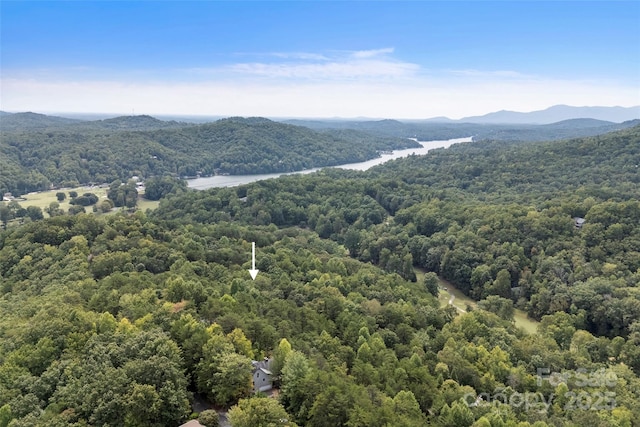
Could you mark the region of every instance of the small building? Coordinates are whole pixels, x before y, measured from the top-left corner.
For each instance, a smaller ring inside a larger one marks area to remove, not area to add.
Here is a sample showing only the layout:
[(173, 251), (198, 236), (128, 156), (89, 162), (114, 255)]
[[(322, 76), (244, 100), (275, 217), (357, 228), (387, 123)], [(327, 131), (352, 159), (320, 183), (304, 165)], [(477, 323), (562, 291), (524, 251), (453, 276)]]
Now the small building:
[(582, 228), (582, 227), (586, 221), (584, 218), (579, 217), (575, 217), (573, 218), (574, 220), (575, 228)]
[(205, 427), (197, 420), (191, 420), (179, 426), (180, 427)]
[(272, 359), (266, 357), (261, 361), (252, 361), (253, 369), (253, 385), (254, 393), (270, 391), (273, 387), (272, 370), (271, 372)]

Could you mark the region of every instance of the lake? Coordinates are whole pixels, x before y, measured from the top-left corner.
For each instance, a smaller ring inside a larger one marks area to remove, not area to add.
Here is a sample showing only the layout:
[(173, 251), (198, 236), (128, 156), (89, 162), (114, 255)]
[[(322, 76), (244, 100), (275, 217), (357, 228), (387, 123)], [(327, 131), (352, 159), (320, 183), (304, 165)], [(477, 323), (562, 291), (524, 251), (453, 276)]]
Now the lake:
[[(383, 154), (377, 158), (362, 162), (332, 166), (330, 167), (363, 171), (393, 159), (397, 159), (411, 155), (424, 155), (430, 150), (438, 148), (446, 148), (454, 144), (471, 141), (473, 137), (466, 137), (447, 140), (433, 141), (420, 141), (414, 140), (422, 145), (422, 148), (414, 148), (398, 150), (388, 154)], [(200, 190), (219, 187), (232, 187), (266, 179), (275, 178), (285, 175), (298, 174), (306, 174), (315, 172), (324, 168), (314, 168), (300, 171), (284, 173), (261, 174), (251, 175), (219, 175), (188, 180), (188, 187)]]

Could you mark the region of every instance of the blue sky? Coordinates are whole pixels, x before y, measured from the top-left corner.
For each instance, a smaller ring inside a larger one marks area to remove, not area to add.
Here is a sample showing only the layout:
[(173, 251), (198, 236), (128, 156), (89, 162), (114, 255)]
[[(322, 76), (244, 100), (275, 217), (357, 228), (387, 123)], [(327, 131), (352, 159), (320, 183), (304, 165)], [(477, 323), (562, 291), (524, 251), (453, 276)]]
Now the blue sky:
[(1, 81), (0, 108), (7, 111), (72, 112), (95, 112), (121, 114), (258, 115), (272, 117), (361, 117), (422, 118), (445, 115), (454, 118), (506, 109), (526, 112), (554, 105), (640, 105), (640, 1), (581, 2), (577, 1), (372, 2), (234, 1), (41, 2), (1, 1)]

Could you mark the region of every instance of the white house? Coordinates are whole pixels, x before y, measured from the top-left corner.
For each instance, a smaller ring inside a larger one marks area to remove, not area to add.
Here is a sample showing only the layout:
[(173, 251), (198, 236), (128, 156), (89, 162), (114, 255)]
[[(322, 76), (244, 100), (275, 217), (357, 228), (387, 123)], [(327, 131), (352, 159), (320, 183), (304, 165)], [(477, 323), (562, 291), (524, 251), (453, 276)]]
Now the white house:
[(264, 360), (260, 361), (252, 361), (253, 369), (253, 387), (255, 393), (268, 391), (273, 388), (272, 373), (271, 371), (272, 359), (268, 358), (264, 358)]

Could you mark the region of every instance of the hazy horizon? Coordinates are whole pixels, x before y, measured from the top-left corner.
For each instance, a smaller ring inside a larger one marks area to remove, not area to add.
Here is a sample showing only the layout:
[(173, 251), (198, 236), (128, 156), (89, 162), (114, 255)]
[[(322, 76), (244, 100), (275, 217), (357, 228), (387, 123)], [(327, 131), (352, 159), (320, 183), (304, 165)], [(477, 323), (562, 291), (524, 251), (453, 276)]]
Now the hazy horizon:
[(502, 110), (534, 111), (557, 105), (637, 106), (640, 102), (640, 28), (640, 2), (183, 2), (50, 2), (2, 2), (0, 109), (10, 111), (73, 112), (110, 115), (255, 116), (286, 118), (391, 118), (409, 120), (445, 116), (453, 120)]
[[(83, 120), (101, 120), (122, 117), (133, 117), (148, 116), (162, 120), (172, 120), (187, 119), (195, 123), (210, 120), (216, 120), (233, 117), (262, 117), (277, 121), (289, 120), (330, 121), (370, 121), (391, 120), (411, 122), (431, 121), (437, 123), (440, 119), (442, 123), (450, 122), (455, 123), (461, 120), (485, 116), (497, 113), (503, 113), (528, 114), (542, 112), (555, 107), (582, 108), (613, 108), (640, 109), (640, 105), (635, 105), (628, 107), (614, 106), (610, 107), (596, 106), (579, 106), (555, 105), (541, 110), (527, 111), (515, 111), (505, 110), (493, 111), (481, 114), (477, 116), (469, 116), (458, 119), (454, 119), (444, 116), (439, 116), (420, 118), (386, 117), (369, 117), (365, 116), (349, 117), (284, 116), (244, 116), (222, 115), (190, 114), (155, 114), (137, 113), (133, 110), (130, 114), (69, 111), (12, 111), (0, 110), (5, 113), (13, 114), (30, 113), (74, 119)], [(586, 116), (577, 118), (591, 118)], [(607, 120), (605, 119), (595, 119), (598, 120)]]

